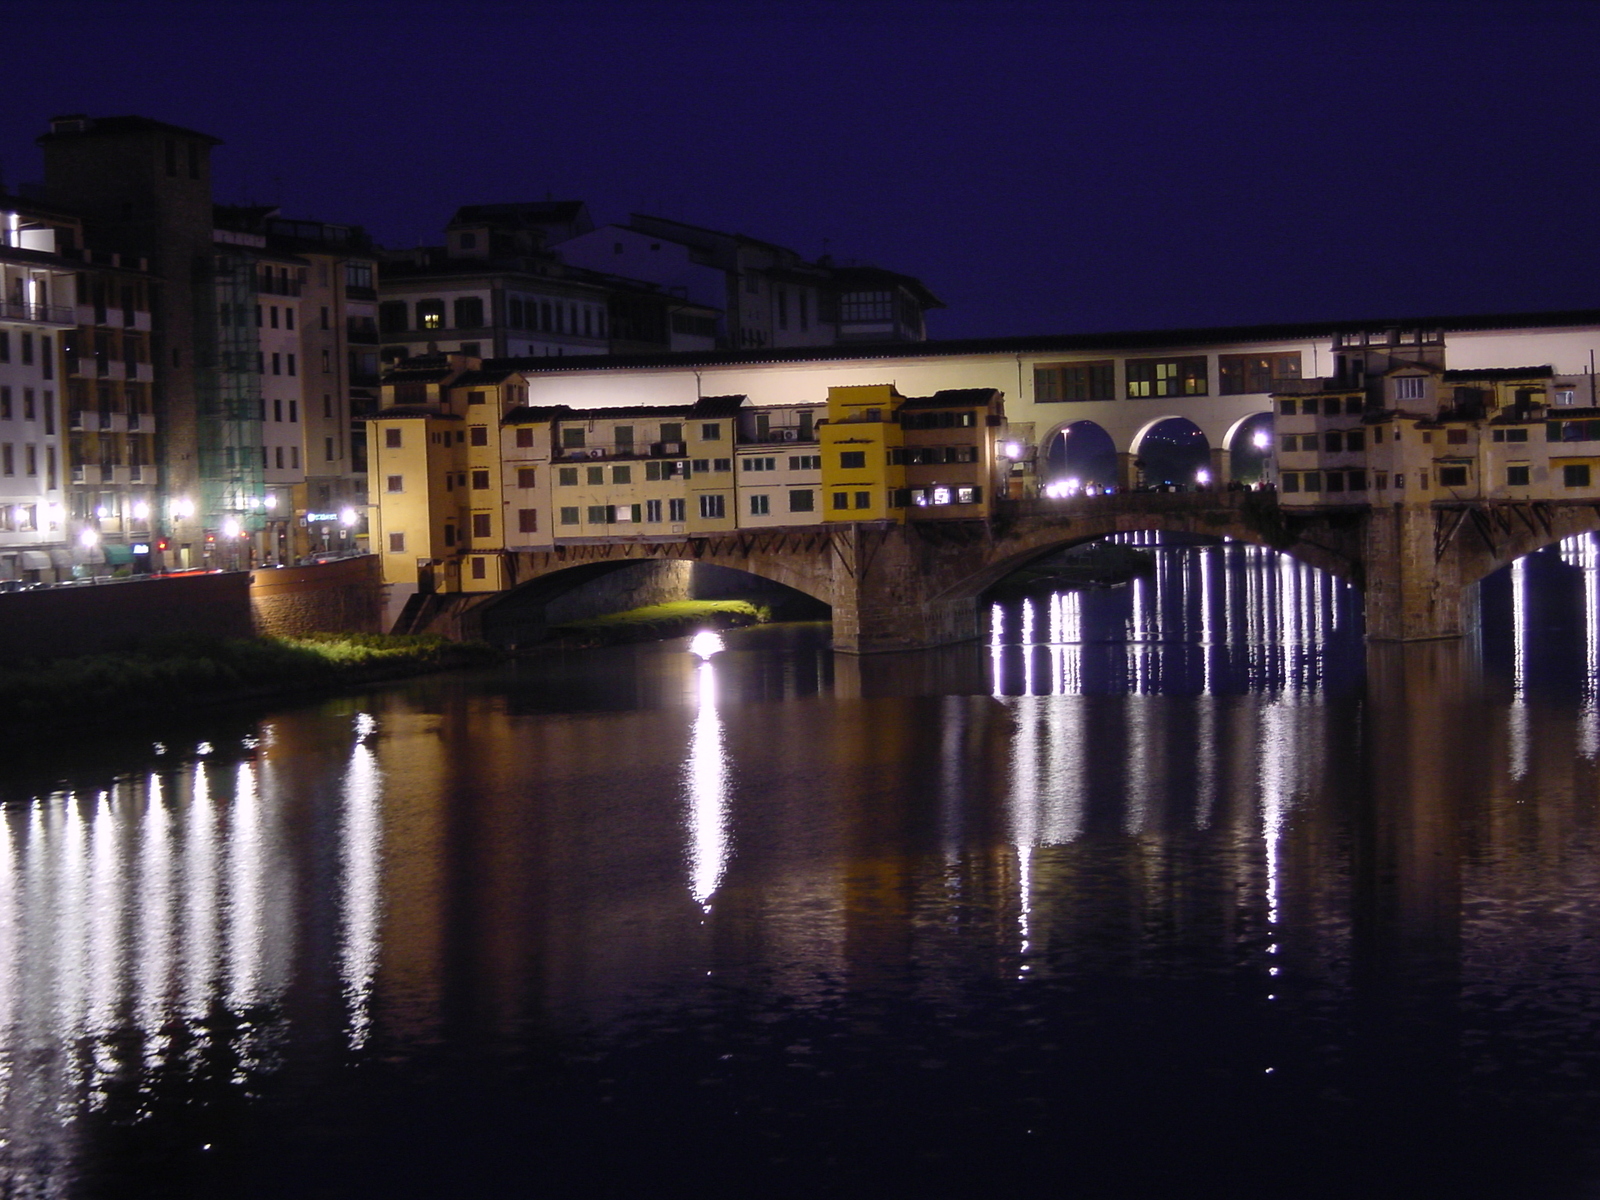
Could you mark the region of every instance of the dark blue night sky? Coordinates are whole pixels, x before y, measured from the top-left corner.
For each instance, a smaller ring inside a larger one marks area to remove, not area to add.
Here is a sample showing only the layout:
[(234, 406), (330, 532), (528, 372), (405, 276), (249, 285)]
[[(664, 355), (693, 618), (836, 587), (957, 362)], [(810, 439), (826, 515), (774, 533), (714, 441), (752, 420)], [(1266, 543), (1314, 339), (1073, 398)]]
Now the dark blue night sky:
[(458, 204), (582, 197), (602, 222), (648, 211), (919, 275), (950, 306), (930, 323), (936, 338), (1592, 306), (1600, 226), (1592, 215), (1600, 168), (1592, 62), (1600, 47), (1600, 6), (1592, 3), (972, 3), (489, 2), (434, 4), (104, 2), (14, 0), (6, 6), (6, 100), (0, 122), (0, 166), (9, 185), (39, 176), (35, 138), (55, 113), (142, 114), (218, 135), (217, 198), (282, 204), (288, 214), (360, 223), (391, 246), (434, 240)]

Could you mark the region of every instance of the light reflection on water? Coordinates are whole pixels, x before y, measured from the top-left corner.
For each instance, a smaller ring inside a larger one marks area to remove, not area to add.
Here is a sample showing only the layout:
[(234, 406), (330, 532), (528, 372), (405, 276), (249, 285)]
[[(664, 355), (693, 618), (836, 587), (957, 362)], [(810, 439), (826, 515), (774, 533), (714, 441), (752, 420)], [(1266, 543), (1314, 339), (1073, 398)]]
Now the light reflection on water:
[[(1250, 1149), (1288, 1175), (1235, 1195), (1328, 1194), (1293, 1173), (1299, 1155), (1333, 1180), (1361, 1159), (1308, 1133), (1317, 1122), (1396, 1149), (1401, 1114), (1458, 1103), (1457, 1079), (1492, 1078), (1496, 1096), (1544, 1095), (1569, 1125), (1592, 1115), (1551, 1073), (1590, 1068), (1600, 970), (1600, 849), (1593, 836), (1598, 558), (1589, 538), (1524, 564), (1485, 591), (1484, 678), (1471, 646), (1364, 651), (1355, 596), (1341, 582), (1253, 547), (1152, 545), (1154, 575), (1119, 589), (1047, 592), (994, 606), (986, 642), (925, 655), (834, 660), (809, 633), (730, 634), (715, 656), (636, 646), (390, 688), (360, 700), (278, 714), (233, 737), (164, 735), (163, 754), (9, 801), (0, 825), (0, 1176), (14, 1195), (71, 1195), (74, 1179), (132, 1169), (114, 1148), (147, 1136), (180, 1168), (203, 1144), (234, 1145), (231, 1179), (281, 1180), (297, 1169), (354, 1178), (392, 1158), (396, 1174), (473, 1160), (507, 1165), (483, 1190), (560, 1162), (591, 1112), (698, 1156), (774, 1178), (798, 1168), (768, 1133), (826, 1142), (819, 1112), (870, 1131), (877, 1154), (908, 1164), (980, 1139), (985, 1162), (1035, 1163), (1088, 1188), (1090, 1165), (1111, 1155), (1138, 1174), (1142, 1127), (1206, 1129), (1172, 1152), (1183, 1165)], [(523, 1140), (495, 1146), (464, 1117), (449, 1137), (394, 1119), (394, 1097), (427, 1091), (453, 1055), (467, 1114), (523, 1102), (509, 1084), (561, 1060), (561, 1104), (516, 1124)], [(284, 1161), (198, 1115), (236, 1101), (269, 1124)], [(586, 1165), (660, 1161), (622, 1141)], [(827, 1144), (844, 1164), (877, 1161), (845, 1140)], [(1567, 602), (1581, 618), (1555, 640), (1551, 615)], [(336, 1118), (338, 1144), (301, 1137)]]

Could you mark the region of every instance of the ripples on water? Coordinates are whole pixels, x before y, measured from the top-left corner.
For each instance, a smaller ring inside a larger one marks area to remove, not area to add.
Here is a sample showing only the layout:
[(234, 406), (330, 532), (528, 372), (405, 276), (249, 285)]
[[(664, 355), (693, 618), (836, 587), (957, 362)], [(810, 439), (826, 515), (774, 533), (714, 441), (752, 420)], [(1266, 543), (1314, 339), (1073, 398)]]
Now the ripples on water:
[(726, 634), (724, 645), (623, 647), (430, 680), (254, 719), (227, 716), (17, 764), (0, 815), (0, 1170), (8, 1196), (631, 1195), (992, 1195), (1015, 1188), (1097, 1196), (1585, 1195), (1597, 1123), (1600, 847), (1596, 847), (1600, 572), (1585, 540), (1533, 558), (1484, 585), (1482, 643), (1364, 650), (1356, 594), (1328, 576), (1247, 546), (1157, 548), (1157, 572), (1122, 589), (1046, 594), (996, 607), (985, 642), (921, 655), (836, 659), (817, 627)]

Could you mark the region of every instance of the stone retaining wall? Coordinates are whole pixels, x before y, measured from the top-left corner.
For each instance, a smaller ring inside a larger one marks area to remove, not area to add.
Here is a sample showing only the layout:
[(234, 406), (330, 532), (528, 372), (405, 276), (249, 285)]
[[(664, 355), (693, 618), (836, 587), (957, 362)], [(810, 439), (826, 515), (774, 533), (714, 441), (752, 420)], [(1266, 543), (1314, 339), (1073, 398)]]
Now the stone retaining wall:
[(256, 570), (250, 574), (249, 598), (255, 632), (260, 636), (293, 637), (316, 632), (380, 632), (382, 628), (382, 583), (376, 554), (305, 567)]

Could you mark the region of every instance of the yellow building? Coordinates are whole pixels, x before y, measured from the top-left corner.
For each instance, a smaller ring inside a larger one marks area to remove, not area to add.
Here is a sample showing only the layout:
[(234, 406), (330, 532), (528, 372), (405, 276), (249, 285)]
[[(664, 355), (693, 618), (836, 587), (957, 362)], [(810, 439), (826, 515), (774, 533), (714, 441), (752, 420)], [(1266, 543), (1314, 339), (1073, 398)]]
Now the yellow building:
[(499, 590), (505, 586), (501, 561), (505, 541), (502, 469), (498, 430), (505, 409), (525, 403), (526, 389), (519, 373), (482, 370), (478, 361), (461, 356), (440, 356), (411, 362), (384, 378), (382, 409), (369, 421), (369, 495), (376, 501), (372, 542), (383, 560), (385, 582), (405, 590), (431, 592)]
[(828, 416), (819, 428), (824, 519), (831, 522), (881, 521), (904, 522), (907, 502), (903, 435), (897, 412), (904, 401), (892, 384), (830, 387), (828, 397)]

